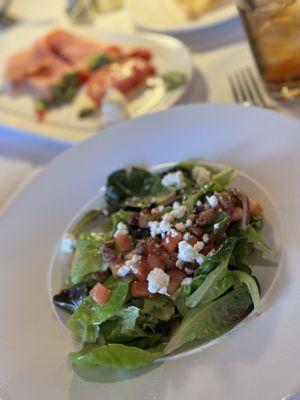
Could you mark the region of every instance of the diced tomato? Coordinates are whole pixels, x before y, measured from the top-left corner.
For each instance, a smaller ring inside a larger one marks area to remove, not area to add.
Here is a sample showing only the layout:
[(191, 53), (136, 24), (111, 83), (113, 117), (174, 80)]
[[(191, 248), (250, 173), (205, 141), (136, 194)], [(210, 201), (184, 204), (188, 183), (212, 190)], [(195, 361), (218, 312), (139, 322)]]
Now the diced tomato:
[(147, 242), (148, 252), (150, 254), (156, 255), (160, 255), (162, 250), (160, 246), (160, 240), (158, 239), (152, 239), (154, 240), (150, 240)]
[(119, 274), (118, 276), (118, 271), (122, 266), (123, 265), (125, 264), (120, 260), (120, 261), (115, 263), (112, 265), (110, 265), (110, 269), (112, 273), (113, 278), (116, 279), (120, 279)]
[(39, 122), (43, 122), (45, 120), (46, 114), (46, 110), (38, 110), (36, 113), (38, 121)]
[(170, 252), (166, 251), (161, 253), (161, 257), (164, 261), (165, 265), (165, 270), (167, 270), (167, 271), (176, 267), (176, 262), (178, 257), (178, 253), (176, 252)]
[(109, 297), (110, 299), (111, 291), (102, 284), (98, 282), (91, 290), (90, 293), (90, 295), (97, 304), (104, 304), (108, 301)]
[(167, 290), (170, 295), (173, 295), (180, 286), (183, 279), (187, 276), (184, 272), (177, 268), (174, 269), (169, 271), (170, 281), (169, 285)]
[(90, 76), (90, 72), (86, 69), (82, 70), (79, 73), (80, 82), (81, 84), (87, 81)]
[(148, 290), (148, 283), (144, 281), (133, 281), (131, 285), (131, 293), (132, 297), (138, 298), (141, 297), (147, 297), (151, 296), (151, 294)]
[(115, 242), (116, 248), (121, 251), (129, 251), (133, 249), (133, 243), (131, 235), (125, 234), (120, 234), (116, 237)]
[(153, 75), (156, 73), (154, 67), (146, 61), (140, 58), (128, 58), (108, 65), (100, 69), (93, 74), (89, 80), (87, 86), (87, 94), (96, 104), (100, 105), (107, 92), (111, 89), (117, 89), (126, 95), (133, 90), (145, 84), (148, 77)]
[(210, 243), (207, 243), (201, 252), (201, 254), (203, 254), (205, 256), (214, 248), (214, 244), (212, 242), (208, 242)]
[(259, 215), (263, 212), (263, 208), (262, 207), (258, 202), (256, 199), (252, 198), (249, 199), (250, 203), (250, 210), (252, 215)]
[(144, 59), (145, 61), (149, 61), (152, 57), (152, 52), (151, 54), (150, 50), (143, 48), (137, 48), (132, 50), (128, 53), (129, 58), (130, 57), (135, 57)]
[(198, 238), (197, 237), (192, 235), (188, 240), (188, 243), (193, 246), (198, 242)]
[(147, 258), (147, 259), (148, 270), (151, 270), (155, 268), (160, 268), (164, 270), (165, 266), (165, 262), (164, 262), (163, 258), (157, 255), (151, 254), (149, 254)]
[(142, 260), (138, 262), (134, 264), (133, 263), (132, 272), (139, 281), (146, 281), (148, 275), (148, 271), (147, 264), (145, 261)]
[(162, 246), (168, 251), (171, 252), (175, 251), (178, 245), (178, 243), (182, 240), (182, 236), (179, 232), (176, 236), (172, 236), (170, 233), (166, 235), (162, 242)]

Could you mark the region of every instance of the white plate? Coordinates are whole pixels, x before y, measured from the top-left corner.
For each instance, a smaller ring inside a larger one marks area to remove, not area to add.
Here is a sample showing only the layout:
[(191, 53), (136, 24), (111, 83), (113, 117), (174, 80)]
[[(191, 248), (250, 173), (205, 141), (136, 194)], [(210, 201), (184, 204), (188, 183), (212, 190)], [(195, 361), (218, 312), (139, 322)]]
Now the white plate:
[(173, 34), (178, 34), (208, 29), (237, 17), (237, 10), (233, 1), (225, 4), (215, 9), (208, 11), (198, 18), (192, 20), (187, 17), (182, 9), (176, 4), (175, 0), (127, 0), (127, 6), (135, 25), (140, 28), (152, 31)]
[[(153, 51), (153, 63), (159, 75), (169, 71), (182, 71), (186, 76), (187, 80), (186, 84), (176, 90), (167, 92), (161, 78), (151, 78), (151, 87), (138, 93), (128, 101), (128, 110), (130, 117), (134, 117), (170, 107), (179, 100), (185, 91), (192, 76), (193, 66), (190, 53), (186, 46), (175, 38), (157, 34), (133, 34), (102, 32), (97, 30), (85, 29), (79, 30), (79, 28), (75, 31), (107, 43), (114, 43), (130, 47), (145, 47)], [(79, 140), (87, 138), (91, 134), (105, 126), (105, 121), (100, 118), (91, 118), (81, 119), (77, 116), (79, 111), (82, 107), (81, 96), (77, 96), (73, 103), (50, 111), (43, 123), (38, 123), (33, 109), (33, 102), (29, 96), (11, 96), (0, 90), (0, 111), (8, 123), (12, 123), (29, 130), (49, 136), (67, 140)], [(4, 36), (0, 38), (0, 65), (4, 68), (8, 55), (29, 45), (35, 40), (49, 30), (49, 27), (45, 28), (23, 26), (19, 29), (6, 32)], [(14, 116), (14, 121), (10, 120)], [(85, 92), (85, 86), (82, 91)]]
[[(235, 400), (279, 400), (299, 390), (300, 349), (299, 342), (300, 318), (300, 254), (299, 250), (300, 234), (297, 222), (299, 218), (300, 174), (299, 169), (300, 123), (270, 111), (234, 106), (210, 105), (194, 105), (169, 110), (116, 125), (65, 153), (53, 162), (23, 190), (3, 215), (0, 227), (0, 317), (1, 321), (0, 340), (0, 397), (4, 400), (34, 399), (52, 400), (95, 399), (170, 400), (206, 398), (212, 400), (226, 399)], [(183, 160), (192, 157), (198, 157), (235, 166), (254, 179), (248, 182), (256, 190), (264, 206), (268, 222), (273, 224), (275, 244), (279, 236), (284, 250), (275, 280), (264, 297), (262, 316), (252, 319), (219, 342), (204, 351), (160, 364), (148, 370), (131, 373), (100, 368), (86, 370), (77, 368), (75, 372), (66, 360), (66, 354), (74, 348), (71, 340), (54, 317), (48, 297), (49, 265), (56, 244), (62, 232), (72, 218), (97, 192), (109, 172), (125, 165), (136, 164), (154, 165), (162, 162)], [(277, 217), (279, 213), (283, 232)]]

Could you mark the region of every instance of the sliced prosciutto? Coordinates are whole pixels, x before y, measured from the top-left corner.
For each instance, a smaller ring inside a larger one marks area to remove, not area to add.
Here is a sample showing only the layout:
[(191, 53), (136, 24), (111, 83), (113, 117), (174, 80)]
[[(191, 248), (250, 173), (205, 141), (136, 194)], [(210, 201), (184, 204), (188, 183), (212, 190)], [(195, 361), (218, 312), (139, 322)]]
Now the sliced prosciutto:
[(39, 97), (46, 98), (50, 96), (51, 92), (51, 87), (64, 75), (72, 71), (70, 66), (51, 52), (43, 40), (39, 40), (34, 45), (29, 48), (11, 56), (8, 60), (5, 73), (5, 76), (14, 88), (29, 92), (34, 97)]
[(125, 95), (129, 93), (133, 90), (145, 84), (148, 77), (155, 75), (155, 68), (148, 62), (141, 58), (134, 57), (136, 58), (126, 59), (109, 65), (99, 70), (91, 76), (87, 84), (87, 91), (88, 95), (95, 103), (99, 105), (110, 88), (111, 89), (117, 89)]
[(92, 58), (104, 52), (106, 47), (99, 42), (88, 38), (77, 35), (71, 32), (61, 29), (57, 29), (47, 34), (45, 38), (45, 42), (50, 50), (61, 59), (65, 61), (68, 65), (79, 67), (85, 65)]
[(47, 34), (45, 38), (45, 41), (52, 52), (69, 64), (73, 66), (80, 67), (87, 66), (87, 63), (97, 56), (106, 55), (114, 57), (118, 56), (122, 58), (141, 58), (148, 62), (152, 58), (152, 54), (148, 49), (142, 48), (137, 48), (126, 50), (117, 45), (107, 45), (86, 37), (77, 35), (69, 31), (66, 31), (62, 29), (56, 29)]

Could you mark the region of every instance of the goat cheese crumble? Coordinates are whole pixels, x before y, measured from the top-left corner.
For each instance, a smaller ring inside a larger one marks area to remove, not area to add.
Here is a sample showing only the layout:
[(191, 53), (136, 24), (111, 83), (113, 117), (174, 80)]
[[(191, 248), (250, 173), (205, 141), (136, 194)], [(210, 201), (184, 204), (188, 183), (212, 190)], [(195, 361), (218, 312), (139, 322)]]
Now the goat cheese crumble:
[(205, 243), (207, 243), (209, 240), (209, 236), (206, 232), (202, 237), (202, 241)]
[(181, 287), (182, 286), (190, 285), (192, 282), (192, 278), (188, 277), (186, 278), (184, 278), (181, 283)]
[(200, 185), (209, 180), (211, 176), (211, 172), (207, 169), (201, 166), (195, 166), (192, 171), (192, 176), (198, 185)]
[(182, 171), (177, 171), (175, 172), (171, 172), (164, 175), (161, 181), (162, 185), (166, 187), (173, 186), (180, 188), (185, 186), (184, 177)]
[(129, 232), (127, 227), (123, 222), (119, 222), (117, 226), (117, 230), (115, 231), (114, 235), (115, 239), (118, 235), (124, 234), (128, 234)]
[(183, 235), (183, 239), (186, 241), (188, 241), (189, 240), (191, 236), (190, 232), (187, 232)]
[(74, 235), (68, 232), (64, 234), (60, 245), (60, 251), (65, 254), (70, 254), (75, 250), (76, 244), (76, 240)]
[(185, 225), (187, 227), (191, 227), (192, 225), (192, 220), (191, 219), (187, 219)]
[(167, 294), (167, 288), (170, 282), (170, 276), (163, 271), (163, 270), (159, 268), (155, 268), (148, 274), (147, 278), (148, 284), (148, 290), (150, 293), (154, 293)]
[(184, 265), (184, 262), (182, 260), (178, 259), (177, 260), (175, 264), (177, 268), (182, 269)]
[(178, 259), (179, 259), (186, 262), (192, 262), (196, 260), (199, 255), (199, 253), (204, 247), (204, 243), (200, 241), (198, 242), (193, 246), (184, 240), (179, 242), (178, 247)]
[(176, 230), (181, 232), (185, 231), (185, 227), (186, 228), (184, 223), (181, 222), (176, 224), (175, 225)]
[(192, 275), (194, 271), (193, 270), (189, 268), (185, 268), (185, 271), (187, 275)]
[(186, 207), (184, 206), (179, 206), (179, 207), (172, 211), (168, 213), (164, 214), (161, 221), (150, 221), (149, 220), (148, 225), (150, 229), (150, 233), (151, 237), (154, 237), (158, 235), (164, 235), (168, 232), (171, 231), (172, 225), (171, 225), (174, 220), (175, 219), (179, 219), (183, 217), (186, 211)]
[(210, 206), (210, 207), (215, 208), (216, 208), (218, 204), (218, 200), (216, 196), (214, 195), (210, 196), (206, 196), (207, 201)]
[(142, 257), (138, 255), (133, 255), (133, 257), (129, 260), (126, 261), (125, 264), (118, 269), (117, 274), (120, 277), (125, 277), (132, 269), (134, 264), (138, 262), (142, 259)]

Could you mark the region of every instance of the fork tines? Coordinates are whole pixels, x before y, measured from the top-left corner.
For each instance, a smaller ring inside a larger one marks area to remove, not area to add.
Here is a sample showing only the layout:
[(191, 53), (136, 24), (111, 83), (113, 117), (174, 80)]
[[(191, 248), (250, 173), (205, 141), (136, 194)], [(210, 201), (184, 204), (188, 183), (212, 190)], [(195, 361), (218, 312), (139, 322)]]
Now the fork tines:
[(229, 75), (228, 78), (230, 86), (235, 102), (240, 103), (246, 106), (251, 105), (255, 105), (259, 107), (269, 107), (266, 101), (262, 90), (253, 72), (250, 67), (246, 67), (238, 70)]

